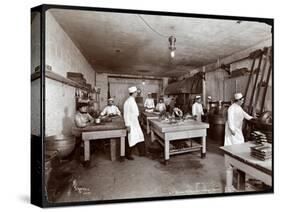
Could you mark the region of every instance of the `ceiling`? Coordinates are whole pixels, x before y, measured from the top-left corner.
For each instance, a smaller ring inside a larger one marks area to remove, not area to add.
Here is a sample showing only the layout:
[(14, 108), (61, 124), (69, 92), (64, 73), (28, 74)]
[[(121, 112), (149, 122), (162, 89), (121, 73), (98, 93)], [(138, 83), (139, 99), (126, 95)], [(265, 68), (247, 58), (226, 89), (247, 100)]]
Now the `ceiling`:
[[(232, 54), (271, 38), (271, 26), (260, 22), (256, 22), (228, 20), (182, 17), (119, 13), (75, 10), (55, 9), (50, 9), (51, 13), (87, 59), (94, 69), (98, 72), (102, 72), (118, 74), (128, 74), (164, 77), (178, 77), (197, 67), (214, 62), (218, 59)], [(176, 37), (176, 50), (175, 57), (171, 59), (170, 54), (168, 37), (172, 35)]]

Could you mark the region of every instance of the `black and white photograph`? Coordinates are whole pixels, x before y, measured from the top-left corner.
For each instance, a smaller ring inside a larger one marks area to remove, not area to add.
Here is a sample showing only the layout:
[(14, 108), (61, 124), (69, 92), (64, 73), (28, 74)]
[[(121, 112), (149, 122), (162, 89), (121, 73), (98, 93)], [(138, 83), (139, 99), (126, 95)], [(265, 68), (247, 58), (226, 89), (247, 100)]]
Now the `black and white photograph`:
[[(192, 198), (238, 195), (273, 193), (273, 110), (274, 44), (273, 40), (274, 22), (272, 18), (229, 16), (100, 8), (68, 6), (44, 5), (31, 9), (31, 153), (34, 160), (34, 173), (30, 179), (43, 184), (41, 190), (31, 189), (35, 197), (36, 192), (43, 193), (43, 206), (69, 205), (83, 203), (100, 203)], [(36, 159), (42, 153), (41, 168), (42, 179), (36, 178)]]

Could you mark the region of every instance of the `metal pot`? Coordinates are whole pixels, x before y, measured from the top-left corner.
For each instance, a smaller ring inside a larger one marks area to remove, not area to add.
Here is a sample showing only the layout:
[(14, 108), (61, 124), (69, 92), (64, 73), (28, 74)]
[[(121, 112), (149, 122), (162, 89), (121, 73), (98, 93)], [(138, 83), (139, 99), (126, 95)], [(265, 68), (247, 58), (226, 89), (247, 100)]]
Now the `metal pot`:
[(96, 124), (100, 124), (101, 123), (101, 119), (100, 118), (96, 118), (95, 121)]
[(46, 144), (46, 150), (54, 150), (58, 151), (58, 157), (63, 158), (67, 156), (74, 150), (76, 142), (75, 139), (76, 138), (72, 136), (58, 135), (53, 135), (55, 136), (50, 136), (45, 138)]

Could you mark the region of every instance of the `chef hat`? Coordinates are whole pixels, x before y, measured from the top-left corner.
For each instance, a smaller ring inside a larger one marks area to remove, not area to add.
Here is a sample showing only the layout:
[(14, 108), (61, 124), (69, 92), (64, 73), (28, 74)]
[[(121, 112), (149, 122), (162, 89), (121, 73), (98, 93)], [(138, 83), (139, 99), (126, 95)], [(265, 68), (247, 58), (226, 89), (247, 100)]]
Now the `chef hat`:
[(201, 97), (202, 96), (198, 95), (194, 98), (198, 99), (201, 98)]
[(206, 97), (209, 99), (212, 99), (212, 97), (210, 96)]
[(137, 91), (137, 90), (136, 86), (131, 86), (133, 87), (128, 88), (129, 93), (133, 93)]
[(148, 95), (151, 95), (153, 93), (149, 92), (148, 91)]
[(243, 97), (242, 93), (235, 93), (234, 96), (235, 101), (236, 100), (240, 100), (242, 97), (243, 99)]
[(110, 101), (114, 101), (114, 97), (113, 99), (112, 97), (108, 99), (108, 103)]

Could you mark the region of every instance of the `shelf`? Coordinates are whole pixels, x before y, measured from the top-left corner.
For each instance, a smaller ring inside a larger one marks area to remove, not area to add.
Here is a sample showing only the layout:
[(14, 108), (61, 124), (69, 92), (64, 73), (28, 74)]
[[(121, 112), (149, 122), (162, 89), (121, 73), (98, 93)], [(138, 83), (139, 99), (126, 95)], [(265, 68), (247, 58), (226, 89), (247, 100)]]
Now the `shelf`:
[[(45, 77), (70, 86), (81, 89), (88, 91), (91, 91), (88, 88), (80, 84), (58, 74), (51, 71), (45, 71)], [(31, 81), (33, 81), (40, 78), (41, 76), (41, 72), (35, 72), (31, 74)]]

